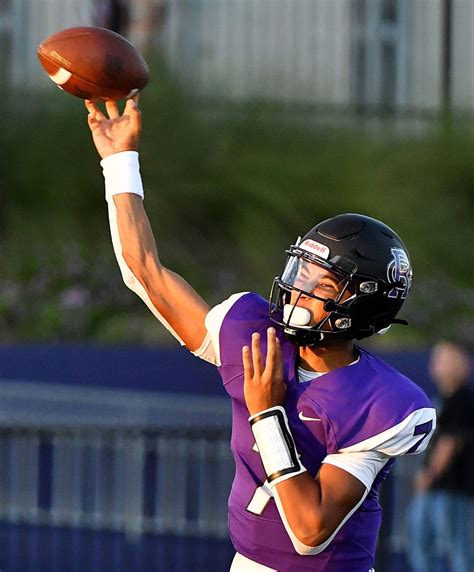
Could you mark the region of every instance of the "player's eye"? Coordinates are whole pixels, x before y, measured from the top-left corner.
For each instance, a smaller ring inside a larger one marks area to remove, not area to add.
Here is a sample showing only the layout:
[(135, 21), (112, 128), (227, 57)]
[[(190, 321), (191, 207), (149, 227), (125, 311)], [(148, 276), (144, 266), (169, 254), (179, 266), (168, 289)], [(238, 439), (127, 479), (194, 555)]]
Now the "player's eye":
[(334, 284), (332, 284), (329, 282), (317, 282), (316, 284), (316, 288), (320, 290), (335, 290)]
[(329, 283), (323, 283), (325, 282), (321, 283), (320, 282), (319, 287), (320, 287), (324, 289), (331, 290), (336, 290), (335, 286), (333, 284)]

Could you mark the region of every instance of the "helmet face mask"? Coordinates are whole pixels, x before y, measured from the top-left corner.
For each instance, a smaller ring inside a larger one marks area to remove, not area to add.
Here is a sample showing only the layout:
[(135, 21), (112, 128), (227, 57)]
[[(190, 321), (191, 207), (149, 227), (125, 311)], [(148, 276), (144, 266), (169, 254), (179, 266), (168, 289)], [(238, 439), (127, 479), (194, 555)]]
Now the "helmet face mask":
[[(288, 258), (281, 276), (275, 278), (270, 297), (270, 318), (283, 327), (285, 333), (290, 340), (300, 346), (308, 346), (339, 339), (361, 339), (378, 332), (383, 333), (394, 323), (401, 322), (394, 319), (407, 296), (412, 280), (411, 266), (406, 249), (401, 240), (390, 228), (378, 221), (362, 215), (348, 214), (334, 217), (319, 224), (287, 251)], [(320, 319), (315, 321), (306, 307), (308, 298), (320, 301), (324, 310)]]
[[(276, 277), (272, 288), (270, 317), (282, 325), (287, 336), (298, 345), (312, 345), (318, 341), (334, 339), (341, 336), (350, 326), (350, 303), (356, 298), (351, 292), (352, 279), (351, 274), (344, 275), (340, 269), (329, 264), (314, 260), (296, 246), (292, 246), (287, 252), (288, 259), (281, 277)], [(319, 320), (315, 321), (311, 311), (307, 309), (305, 302), (309, 299), (319, 301), (324, 315)]]

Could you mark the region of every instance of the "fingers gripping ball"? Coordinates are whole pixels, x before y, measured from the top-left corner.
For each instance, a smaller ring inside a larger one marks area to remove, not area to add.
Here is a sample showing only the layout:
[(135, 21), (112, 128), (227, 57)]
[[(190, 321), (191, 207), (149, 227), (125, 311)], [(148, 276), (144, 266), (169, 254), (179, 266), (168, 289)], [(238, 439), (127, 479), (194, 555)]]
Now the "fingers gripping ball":
[(145, 61), (135, 47), (121, 35), (106, 29), (97, 27), (75, 27), (60, 31), (45, 39), (38, 47), (38, 58), (49, 77), (62, 89), (80, 98), (99, 101), (104, 100), (119, 100), (129, 98), (145, 87), (149, 80), (149, 69)]

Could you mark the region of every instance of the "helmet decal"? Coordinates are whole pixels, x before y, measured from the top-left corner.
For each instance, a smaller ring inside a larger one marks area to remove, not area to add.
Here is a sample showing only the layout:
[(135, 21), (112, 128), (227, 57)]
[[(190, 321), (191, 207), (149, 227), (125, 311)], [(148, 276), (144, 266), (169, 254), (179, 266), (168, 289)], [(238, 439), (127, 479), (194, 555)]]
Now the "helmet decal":
[(388, 293), (388, 297), (394, 299), (401, 297), (402, 300), (406, 299), (409, 290), (411, 286), (412, 278), (411, 266), (407, 255), (403, 249), (399, 248), (391, 248), (392, 258), (387, 267), (387, 278), (390, 285), (394, 284), (395, 285)]
[(322, 258), (326, 260), (329, 258), (330, 251), (329, 247), (311, 239), (306, 239), (298, 246), (303, 250), (305, 250)]

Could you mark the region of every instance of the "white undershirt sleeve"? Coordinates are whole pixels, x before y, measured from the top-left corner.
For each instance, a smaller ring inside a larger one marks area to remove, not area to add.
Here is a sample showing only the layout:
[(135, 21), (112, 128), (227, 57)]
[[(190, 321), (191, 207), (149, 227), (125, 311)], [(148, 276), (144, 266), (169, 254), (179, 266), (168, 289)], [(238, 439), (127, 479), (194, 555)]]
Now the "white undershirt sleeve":
[(387, 462), (389, 457), (376, 451), (364, 451), (362, 452), (340, 453), (327, 455), (322, 462), (336, 466), (351, 474), (364, 484), (369, 491), (377, 475)]
[[(138, 153), (129, 151), (115, 154), (101, 161), (105, 180), (106, 196), (111, 236), (114, 251), (125, 285), (140, 297), (153, 314), (160, 322), (178, 341), (181, 345), (185, 345), (183, 341), (167, 321), (158, 311), (152, 302), (145, 289), (129, 267), (123, 257), (120, 237), (117, 220), (117, 211), (114, 200), (114, 195), (124, 193), (132, 193), (143, 197), (143, 188), (139, 168)], [(203, 341), (199, 349), (191, 353), (213, 364), (217, 364), (216, 355), (209, 334)]]
[(122, 254), (122, 247), (118, 229), (116, 208), (112, 196), (108, 202), (108, 207), (109, 221), (113, 247), (114, 251), (122, 276), (124, 282), (126, 286), (141, 298), (153, 314), (172, 335), (178, 340), (181, 345), (185, 344), (170, 325), (154, 306), (145, 289), (127, 265)]

